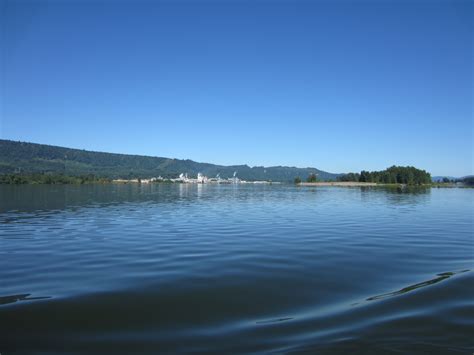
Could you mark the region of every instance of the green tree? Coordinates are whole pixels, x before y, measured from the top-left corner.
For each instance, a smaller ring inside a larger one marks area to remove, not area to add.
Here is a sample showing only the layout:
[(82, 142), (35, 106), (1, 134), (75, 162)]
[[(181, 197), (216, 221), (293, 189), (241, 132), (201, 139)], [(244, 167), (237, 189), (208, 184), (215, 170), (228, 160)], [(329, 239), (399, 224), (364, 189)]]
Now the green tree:
[(317, 174), (312, 173), (308, 176), (307, 181), (308, 182), (310, 183), (317, 182)]

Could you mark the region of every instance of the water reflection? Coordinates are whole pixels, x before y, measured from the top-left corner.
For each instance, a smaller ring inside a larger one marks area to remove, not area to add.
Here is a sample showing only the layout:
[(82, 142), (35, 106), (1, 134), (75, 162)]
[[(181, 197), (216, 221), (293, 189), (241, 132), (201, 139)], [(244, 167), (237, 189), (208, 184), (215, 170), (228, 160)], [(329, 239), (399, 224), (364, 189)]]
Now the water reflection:
[[(109, 205), (125, 203), (146, 202), (162, 203), (199, 200), (210, 200), (224, 197), (228, 199), (249, 200), (264, 199), (266, 192), (272, 193), (272, 198), (278, 198), (292, 201), (301, 198), (301, 194), (310, 194), (317, 196), (319, 192), (331, 192), (335, 197), (343, 188), (300, 189), (290, 185), (258, 186), (216, 185), (160, 184), (110, 184), (100, 185), (95, 184), (91, 185), (34, 185), (12, 186), (0, 185), (0, 214), (11, 211), (26, 212), (64, 210), (70, 208), (77, 207)], [(431, 192), (431, 188), (383, 188), (359, 187), (362, 199), (384, 198), (389, 203), (397, 205), (422, 203), (426, 201)]]
[(383, 186), (369, 187), (363, 186), (360, 187), (361, 191), (372, 191), (376, 190), (383, 191), (390, 194), (408, 194), (417, 195), (430, 193), (432, 187), (426, 186)]
[(411, 187), (406, 186), (404, 187), (384, 187), (361, 187), (360, 189), (361, 199), (367, 201), (380, 199), (379, 203), (383, 205), (388, 205), (396, 207), (409, 205), (414, 206), (429, 202), (431, 193), (431, 187), (415, 186)]

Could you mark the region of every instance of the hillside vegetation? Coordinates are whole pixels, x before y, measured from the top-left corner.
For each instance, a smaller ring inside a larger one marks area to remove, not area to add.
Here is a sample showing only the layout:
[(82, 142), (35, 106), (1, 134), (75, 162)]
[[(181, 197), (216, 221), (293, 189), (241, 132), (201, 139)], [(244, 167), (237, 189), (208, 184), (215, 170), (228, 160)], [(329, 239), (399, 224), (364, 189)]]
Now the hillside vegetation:
[(312, 174), (317, 174), (319, 179), (330, 180), (335, 180), (338, 175), (322, 171), (315, 168), (301, 168), (280, 166), (268, 167), (250, 167), (246, 165), (224, 166), (205, 163), (200, 163), (190, 160), (183, 160), (160, 157), (156, 157), (98, 152), (75, 149), (46, 145), (5, 140), (0, 140), (0, 174), (4, 176), (14, 174), (16, 176), (36, 174), (55, 175), (62, 175), (76, 177), (92, 176), (96, 179), (103, 178), (113, 179), (118, 178), (148, 178), (160, 176), (167, 178), (177, 177), (181, 173), (187, 173), (192, 176), (201, 173), (211, 177), (219, 174), (223, 178), (231, 177), (235, 171), (239, 178), (249, 180), (266, 180), (286, 182), (292, 181), (295, 176), (306, 178)]

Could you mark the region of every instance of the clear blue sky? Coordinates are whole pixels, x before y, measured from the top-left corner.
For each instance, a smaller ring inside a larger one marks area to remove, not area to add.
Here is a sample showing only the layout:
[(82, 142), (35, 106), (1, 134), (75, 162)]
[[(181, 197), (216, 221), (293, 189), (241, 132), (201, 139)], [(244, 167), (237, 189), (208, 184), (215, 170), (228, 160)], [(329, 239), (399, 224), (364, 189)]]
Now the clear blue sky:
[(415, 165), (437, 175), (461, 176), (473, 173), (473, 23), (474, 7), (472, 1), (393, 1), (187, 1), (2, 1), (0, 7), (1, 41), (1, 101), (0, 138), (103, 151), (183, 158), (220, 164), (313, 166), (331, 172), (340, 172), (383, 169), (391, 165)]

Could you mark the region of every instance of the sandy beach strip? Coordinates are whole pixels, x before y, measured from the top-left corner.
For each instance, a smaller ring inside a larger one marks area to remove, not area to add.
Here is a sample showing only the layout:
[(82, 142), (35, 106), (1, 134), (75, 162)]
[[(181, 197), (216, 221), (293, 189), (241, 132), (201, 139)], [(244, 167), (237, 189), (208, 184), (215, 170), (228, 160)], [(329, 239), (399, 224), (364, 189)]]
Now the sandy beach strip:
[(363, 182), (310, 182), (303, 182), (298, 184), (300, 186), (335, 186), (352, 187), (373, 186), (377, 186), (377, 183)]

